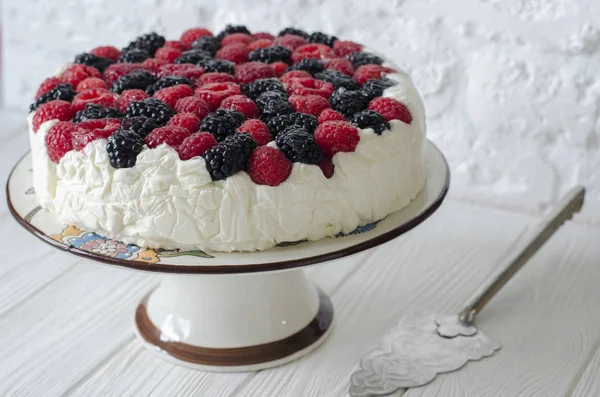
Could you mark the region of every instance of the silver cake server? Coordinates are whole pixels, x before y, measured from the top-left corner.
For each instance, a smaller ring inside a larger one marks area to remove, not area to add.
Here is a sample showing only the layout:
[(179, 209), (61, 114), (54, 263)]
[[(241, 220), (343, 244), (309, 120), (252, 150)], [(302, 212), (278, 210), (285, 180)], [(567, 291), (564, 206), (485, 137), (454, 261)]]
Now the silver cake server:
[(432, 381), (438, 374), (457, 370), (471, 360), (478, 360), (491, 355), (501, 347), (499, 343), (488, 337), (474, 326), (475, 317), (496, 294), (543, 245), (554, 233), (565, 222), (581, 209), (584, 201), (585, 191), (584, 187), (577, 187), (564, 196), (554, 210), (546, 215), (526, 242), (523, 248), (502, 262), (498, 270), (472, 297), (458, 315), (441, 315), (430, 313), (413, 314), (406, 317), (381, 340), (375, 348), (362, 358), (357, 369), (351, 376), (349, 394), (353, 397), (380, 396), (390, 394), (401, 388), (410, 388), (424, 385)]

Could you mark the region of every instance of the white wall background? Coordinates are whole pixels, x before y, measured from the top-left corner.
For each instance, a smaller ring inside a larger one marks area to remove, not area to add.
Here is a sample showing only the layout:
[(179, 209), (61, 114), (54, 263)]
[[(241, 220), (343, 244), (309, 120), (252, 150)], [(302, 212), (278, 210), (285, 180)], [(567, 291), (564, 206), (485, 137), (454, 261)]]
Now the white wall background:
[(217, 31), (227, 23), (245, 23), (253, 30), (278, 31), (281, 27), (295, 25), (310, 30), (319, 30), (364, 43), (385, 53), (412, 74), (425, 99), (429, 123), (429, 135), (445, 152), (453, 169), (452, 192), (454, 196), (485, 203), (534, 210), (556, 199), (561, 192), (578, 182), (589, 187), (586, 218), (600, 223), (600, 0), (255, 0), (251, 1), (233, 0), (3, 0), (4, 104), (25, 109), (40, 82), (77, 53), (101, 44), (124, 45), (137, 34), (155, 30), (175, 39), (187, 27), (204, 26)]

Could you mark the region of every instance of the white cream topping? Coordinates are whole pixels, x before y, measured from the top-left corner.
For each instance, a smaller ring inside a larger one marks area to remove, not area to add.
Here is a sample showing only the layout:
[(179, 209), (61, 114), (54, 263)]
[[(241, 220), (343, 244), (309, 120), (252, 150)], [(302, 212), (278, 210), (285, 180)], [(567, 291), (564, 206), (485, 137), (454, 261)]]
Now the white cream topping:
[(422, 189), (425, 179), (424, 158), (425, 124), (423, 104), (409, 77), (403, 72), (386, 76), (399, 84), (385, 90), (384, 96), (396, 98), (406, 104), (414, 118), (410, 125), (394, 120), (390, 122), (391, 129), (378, 136), (370, 129), (359, 130), (360, 141), (354, 153), (337, 153), (332, 159), (336, 169), (332, 178), (326, 179), (318, 166), (294, 163), (289, 179), (275, 187), (254, 184), (246, 172), (240, 172), (222, 181), (212, 181), (201, 157), (182, 162), (172, 147), (162, 145), (154, 149), (144, 148), (133, 168), (116, 170), (110, 166), (105, 139), (92, 142), (82, 151), (70, 151), (56, 165), (48, 158), (44, 137), (55, 121), (45, 122), (35, 134), (29, 118), (34, 174), (34, 186), (41, 205), (66, 223), (129, 243), (152, 248), (179, 249), (200, 249), (210, 251), (240, 251), (263, 250), (285, 241), (316, 240), (341, 232), (348, 233), (358, 226), (380, 219), (406, 206)]

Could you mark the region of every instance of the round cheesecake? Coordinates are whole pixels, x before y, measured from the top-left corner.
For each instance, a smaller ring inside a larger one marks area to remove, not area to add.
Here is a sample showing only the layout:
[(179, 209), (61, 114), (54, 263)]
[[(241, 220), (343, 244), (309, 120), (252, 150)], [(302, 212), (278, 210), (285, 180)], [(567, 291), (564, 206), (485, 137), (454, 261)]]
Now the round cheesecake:
[(35, 191), (41, 206), (68, 224), (121, 241), (151, 248), (216, 251), (262, 251), (283, 242), (315, 240), (353, 231), (359, 226), (378, 221), (410, 204), (425, 184), (424, 144), (426, 139), (423, 102), (408, 75), (381, 55), (359, 45), (317, 32), (309, 34), (297, 29), (284, 29), (277, 37), (262, 33), (251, 34), (244, 26), (229, 26), (215, 37), (204, 29), (188, 29), (178, 41), (166, 41), (155, 34), (142, 36), (121, 50), (105, 46), (80, 55), (61, 74), (42, 83), (28, 119)]

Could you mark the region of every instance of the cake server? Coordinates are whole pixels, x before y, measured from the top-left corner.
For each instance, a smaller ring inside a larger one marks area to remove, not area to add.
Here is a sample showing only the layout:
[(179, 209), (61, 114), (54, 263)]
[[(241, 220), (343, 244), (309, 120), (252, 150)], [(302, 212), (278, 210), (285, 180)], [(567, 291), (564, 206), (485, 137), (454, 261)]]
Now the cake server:
[(572, 215), (580, 210), (584, 201), (585, 191), (584, 187), (577, 187), (564, 196), (554, 210), (545, 216), (521, 250), (517, 251), (500, 265), (498, 270), (472, 297), (458, 315), (443, 315), (428, 313), (414, 314), (406, 317), (381, 340), (375, 348), (362, 358), (357, 369), (351, 376), (349, 393), (353, 397), (378, 396), (390, 394), (401, 388), (410, 388), (424, 385), (432, 381), (438, 374), (457, 370), (471, 360), (479, 360), (493, 354), (502, 347), (498, 342), (488, 337), (474, 326), (475, 317), (496, 294), (543, 245), (563, 223), (570, 219)]

